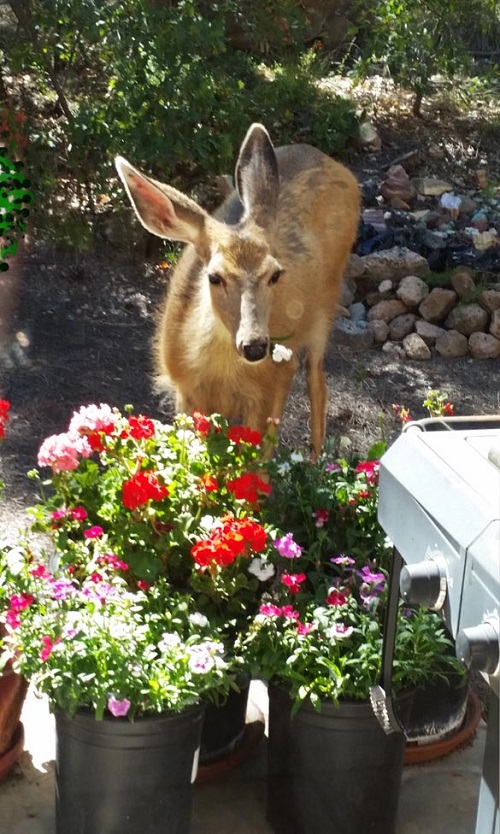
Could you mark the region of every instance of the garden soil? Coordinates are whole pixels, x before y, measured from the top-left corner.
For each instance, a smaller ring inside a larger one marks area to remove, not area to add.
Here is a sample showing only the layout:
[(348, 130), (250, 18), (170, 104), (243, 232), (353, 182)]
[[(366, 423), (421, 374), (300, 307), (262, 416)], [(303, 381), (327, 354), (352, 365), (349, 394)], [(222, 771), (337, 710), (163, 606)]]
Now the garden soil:
[[(7, 483), (0, 513), (0, 530), (22, 517), (23, 507), (33, 501), (33, 486), (26, 473), (36, 465), (36, 452), (45, 436), (66, 430), (72, 411), (88, 403), (108, 403), (121, 408), (130, 402), (136, 411), (170, 421), (174, 414), (170, 400), (156, 389), (153, 367), (152, 344), (156, 317), (165, 293), (169, 272), (147, 264), (125, 262), (93, 254), (76, 258), (61, 256), (40, 245), (26, 257), (23, 277), (19, 287), (12, 337), (0, 369), (0, 397), (11, 401), (10, 419), (0, 455), (0, 477)], [(355, 352), (334, 342), (332, 337), (324, 360), (329, 390), (327, 436), (348, 438), (354, 449), (365, 453), (372, 443), (384, 437), (390, 442), (402, 428), (393, 412), (393, 403), (407, 406), (415, 419), (428, 416), (422, 404), (430, 387), (445, 391), (460, 415), (500, 413), (500, 360), (448, 359), (434, 357), (428, 361), (395, 360), (376, 347)], [(303, 372), (298, 373), (282, 422), (281, 439), (285, 445), (307, 449), (309, 441), (309, 406)]]

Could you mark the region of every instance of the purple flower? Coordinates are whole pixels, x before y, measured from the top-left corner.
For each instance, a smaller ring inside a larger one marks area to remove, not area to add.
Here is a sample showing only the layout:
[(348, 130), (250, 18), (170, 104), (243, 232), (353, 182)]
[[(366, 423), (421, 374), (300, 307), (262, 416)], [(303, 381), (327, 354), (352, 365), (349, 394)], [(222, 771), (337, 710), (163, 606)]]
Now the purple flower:
[(67, 579), (59, 579), (50, 583), (50, 591), (52, 599), (59, 600), (65, 600), (76, 592), (72, 581)]
[(339, 556), (330, 558), (330, 562), (337, 565), (341, 566), (345, 568), (351, 568), (355, 564), (355, 560), (351, 557), (344, 554), (342, 554)]
[(363, 582), (374, 586), (371, 592), (381, 592), (385, 585), (386, 579), (384, 574), (380, 572), (373, 572), (369, 566), (365, 565), (358, 573)]
[(289, 533), (282, 537), (274, 540), (274, 545), (281, 556), (285, 558), (292, 559), (300, 558), (302, 554), (303, 548), (295, 542), (291, 533)]
[(125, 698), (121, 700), (118, 699), (114, 696), (110, 696), (107, 703), (107, 707), (108, 709), (114, 717), (125, 717), (127, 714), (131, 705), (130, 701)]
[(330, 463), (325, 466), (325, 470), (328, 472), (337, 471), (341, 471), (342, 467), (337, 463)]

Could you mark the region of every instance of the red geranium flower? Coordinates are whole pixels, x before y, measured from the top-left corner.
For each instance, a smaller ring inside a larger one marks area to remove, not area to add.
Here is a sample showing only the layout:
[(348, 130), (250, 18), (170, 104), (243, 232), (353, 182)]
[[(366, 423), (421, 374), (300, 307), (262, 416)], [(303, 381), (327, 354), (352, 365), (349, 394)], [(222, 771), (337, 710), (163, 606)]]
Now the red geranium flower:
[(195, 426), (195, 430), (200, 434), (205, 436), (209, 432), (211, 427), (211, 423), (209, 419), (204, 415), (197, 411), (193, 412), (193, 418)]
[(250, 503), (256, 503), (259, 499), (261, 493), (266, 494), (270, 494), (271, 490), (271, 486), (265, 482), (255, 473), (246, 473), (231, 481), (227, 481), (227, 489), (234, 494), (235, 498), (239, 500), (244, 500)]
[(229, 427), (227, 434), (228, 439), (236, 443), (244, 442), (254, 446), (260, 445), (262, 441), (262, 435), (256, 430), (252, 430), (250, 427), (238, 425)]
[(124, 506), (128, 509), (133, 510), (147, 503), (151, 500), (157, 501), (161, 500), (169, 495), (168, 489), (160, 484), (157, 475), (151, 471), (142, 471), (133, 476), (130, 480), (124, 483), (122, 489), (122, 499)]
[(154, 422), (149, 418), (143, 415), (129, 417), (127, 428), (123, 430), (121, 437), (124, 438), (130, 437), (137, 440), (148, 439), (154, 436), (155, 432)]

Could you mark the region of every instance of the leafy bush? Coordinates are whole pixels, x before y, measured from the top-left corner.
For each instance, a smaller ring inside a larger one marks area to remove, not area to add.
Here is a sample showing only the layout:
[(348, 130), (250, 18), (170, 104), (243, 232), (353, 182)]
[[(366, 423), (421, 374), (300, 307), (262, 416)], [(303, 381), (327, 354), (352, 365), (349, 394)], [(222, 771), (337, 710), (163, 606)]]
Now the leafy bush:
[(498, 30), (498, 5), (495, 0), (452, 0), (446, 3), (436, 0), (423, 3), (418, 0), (381, 0), (368, 4), (359, 0), (357, 7), (358, 27), (356, 37), (357, 46), (361, 51), (356, 64), (356, 71), (363, 76), (370, 73), (374, 63), (381, 65), (388, 71), (395, 81), (416, 93), (414, 112), (419, 115), (422, 97), (433, 91), (433, 76), (439, 73), (448, 76), (453, 76), (460, 71), (471, 68), (470, 36), (471, 22), (475, 32), (487, 31), (493, 27)]
[[(296, 0), (260, 1), (250, 4), (240, 0), (222, 0), (209, 4), (201, 0), (180, 0), (166, 4), (149, 0), (117, 0), (111, 4), (92, 0), (33, 0), (29, 7), (13, 2), (23, 36), (9, 52), (9, 67), (15, 72), (28, 72), (42, 93), (30, 120), (29, 171), (42, 193), (37, 200), (47, 221), (61, 209), (51, 195), (68, 181), (72, 182), (78, 204), (99, 211), (99, 194), (110, 195), (113, 176), (112, 157), (118, 152), (185, 191), (214, 174), (232, 171), (240, 142), (251, 121), (265, 122), (277, 144), (306, 140), (330, 153), (341, 153), (357, 122), (350, 103), (318, 89), (316, 80), (320, 67), (313, 53), (298, 59), (292, 42), (300, 26), (300, 8)], [(235, 49), (231, 38), (236, 27), (251, 44), (261, 44), (262, 52)]]

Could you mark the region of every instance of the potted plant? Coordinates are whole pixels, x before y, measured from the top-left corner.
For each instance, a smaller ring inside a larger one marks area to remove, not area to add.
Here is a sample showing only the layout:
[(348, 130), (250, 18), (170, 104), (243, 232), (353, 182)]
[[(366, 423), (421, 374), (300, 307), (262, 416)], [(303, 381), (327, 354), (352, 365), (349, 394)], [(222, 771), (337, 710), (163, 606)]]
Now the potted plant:
[(112, 830), (133, 834), (142, 827), (152, 832), (164, 831), (166, 818), (170, 820), (174, 831), (189, 832), (191, 784), (196, 774), (204, 701), (228, 692), (233, 678), (231, 660), (226, 658), (220, 632), (197, 610), (191, 598), (175, 591), (162, 577), (149, 590), (131, 589), (124, 575), (125, 565), (110, 553), (95, 566), (89, 551), (88, 565), (67, 564), (56, 554), (35, 553), (30, 546), (13, 548), (6, 556), (6, 601), (1, 619), (4, 625), (3, 656), (11, 661), (15, 670), (31, 681), (38, 692), (46, 695), (56, 720), (56, 824), (58, 833), (103, 834)]
[[(0, 781), (4, 778), (10, 771), (23, 749), (24, 743), (24, 729), (20, 719), (28, 685), (27, 679), (15, 673), (11, 663), (7, 663), (0, 672)], [(5, 574), (4, 555), (9, 546), (9, 538), (5, 535), (0, 538), (0, 608), (5, 594), (6, 578)], [(10, 405), (7, 400), (0, 399), (0, 440), (4, 439)], [(3, 483), (0, 479), (0, 497), (3, 490)], [(3, 628), (0, 622), (0, 640), (3, 634)]]
[(233, 688), (227, 697), (223, 720), (218, 722), (219, 710), (208, 706), (202, 738), (202, 760), (214, 758), (236, 743), (244, 728), (249, 676), (241, 656), (234, 656), (234, 643), (257, 610), (261, 593), (269, 584), (274, 573), (272, 537), (256, 515), (261, 500), (270, 490), (261, 473), (265, 442), (259, 433), (240, 426), (231, 426), (221, 416), (178, 416), (171, 426), (134, 413), (130, 407), (122, 411), (104, 404), (84, 406), (72, 415), (66, 432), (47, 438), (41, 445), (38, 456), (39, 469), (29, 473), (37, 482), (42, 501), (30, 511), (33, 531), (49, 537), (57, 561), (71, 569), (75, 578), (92, 573), (99, 574), (112, 557), (130, 590), (145, 590), (163, 578), (177, 592), (190, 595), (198, 613), (219, 630), (225, 646), (239, 674), (237, 680), (243, 694)]
[[(346, 455), (325, 455), (314, 465), (298, 453), (285, 452), (270, 464), (271, 497), (262, 511), (267, 521), (291, 530), (276, 545), (288, 559), (288, 569), (279, 572), (250, 629), (244, 645), (255, 671), (270, 682), (268, 817), (276, 831), (306, 832), (338, 829), (350, 834), (365, 829), (381, 834), (390, 834), (394, 829), (405, 744), (404, 734), (384, 735), (369, 702), (370, 688), (380, 680), (387, 581), (392, 551), (376, 519), (378, 467), (377, 458), (347, 460)], [(425, 611), (400, 608), (393, 678), (403, 725), (408, 722), (414, 688), (461, 669), (453, 653), (453, 645), (436, 615)]]

